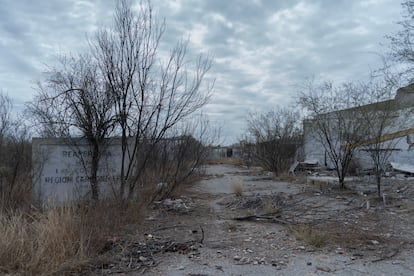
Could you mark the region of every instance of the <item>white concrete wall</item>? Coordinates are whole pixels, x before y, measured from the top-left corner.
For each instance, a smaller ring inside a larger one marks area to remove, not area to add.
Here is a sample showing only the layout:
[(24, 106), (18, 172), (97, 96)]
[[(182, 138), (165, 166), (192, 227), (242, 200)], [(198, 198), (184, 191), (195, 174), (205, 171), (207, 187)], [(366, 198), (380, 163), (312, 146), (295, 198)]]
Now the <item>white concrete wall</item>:
[[(325, 149), (312, 129), (310, 120), (304, 123), (304, 148), (305, 160), (317, 160), (321, 166), (325, 165)], [(408, 140), (406, 136), (392, 140), (385, 143), (389, 143), (398, 151), (392, 151), (392, 152), (389, 158), (389, 162), (395, 162), (405, 164), (409, 164), (414, 166), (414, 135), (410, 134)], [(385, 132), (388, 133), (392, 133), (403, 130), (414, 128), (414, 115), (410, 109), (405, 109), (396, 113), (395, 121), (391, 125)], [(360, 164), (363, 169), (372, 168), (372, 162), (370, 159), (369, 153), (360, 149), (361, 150), (356, 150), (354, 158)], [(327, 154), (327, 163), (328, 167), (332, 167), (332, 163)]]
[[(32, 143), (33, 159), (33, 182), (35, 198), (43, 202), (53, 202), (60, 203), (69, 200), (76, 200), (83, 197), (90, 192), (90, 181), (88, 180), (91, 158), (91, 153), (88, 144), (81, 140), (77, 140), (78, 146), (73, 146), (61, 139), (48, 139), (34, 138)], [(98, 172), (98, 180), (100, 184), (100, 189), (101, 195), (106, 195), (112, 192), (112, 187), (118, 183), (120, 179), (121, 163), (121, 148), (119, 139), (113, 139), (104, 152), (100, 162), (100, 168)]]

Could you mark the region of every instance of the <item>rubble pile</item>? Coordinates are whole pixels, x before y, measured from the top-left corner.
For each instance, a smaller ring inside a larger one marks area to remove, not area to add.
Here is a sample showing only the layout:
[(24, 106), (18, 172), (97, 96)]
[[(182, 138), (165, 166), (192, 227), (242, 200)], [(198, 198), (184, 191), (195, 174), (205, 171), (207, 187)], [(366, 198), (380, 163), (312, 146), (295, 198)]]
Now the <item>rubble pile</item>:
[[(285, 206), (286, 200), (282, 195), (278, 194), (272, 194), (270, 195), (256, 195), (232, 198), (228, 200), (221, 202), (220, 204), (225, 206), (225, 208), (232, 209), (241, 209), (262, 210), (267, 207), (271, 207), (275, 208)], [(271, 204), (271, 206), (268, 205)]]
[(172, 199), (168, 198), (161, 201), (155, 201), (153, 204), (154, 209), (161, 209), (167, 211), (171, 211), (179, 213), (188, 213), (192, 211), (196, 205), (193, 199), (186, 197), (180, 197), (182, 198)]

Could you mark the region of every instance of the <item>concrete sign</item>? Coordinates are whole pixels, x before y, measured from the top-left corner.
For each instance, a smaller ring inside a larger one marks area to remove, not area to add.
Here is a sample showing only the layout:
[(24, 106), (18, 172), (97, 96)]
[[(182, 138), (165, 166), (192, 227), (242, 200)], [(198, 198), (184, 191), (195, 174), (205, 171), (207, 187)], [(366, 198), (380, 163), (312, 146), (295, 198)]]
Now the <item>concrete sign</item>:
[[(92, 152), (87, 142), (81, 139), (72, 139), (68, 141), (64, 139), (54, 138), (34, 138), (32, 143), (33, 147), (33, 180), (35, 195), (38, 199), (44, 202), (52, 201), (59, 203), (69, 200), (76, 200), (88, 195), (90, 192), (90, 169)], [(110, 139), (106, 147), (103, 151), (99, 165), (98, 178), (100, 193), (103, 195), (112, 193), (113, 189), (117, 188), (120, 180), (121, 162), (121, 148), (120, 139)]]

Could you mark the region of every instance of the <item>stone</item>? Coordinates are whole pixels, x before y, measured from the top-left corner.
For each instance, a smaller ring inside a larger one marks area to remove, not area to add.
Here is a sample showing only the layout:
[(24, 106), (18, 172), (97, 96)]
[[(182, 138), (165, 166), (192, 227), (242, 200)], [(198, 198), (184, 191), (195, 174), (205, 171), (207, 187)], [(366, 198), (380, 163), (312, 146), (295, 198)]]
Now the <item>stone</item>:
[(232, 258), (236, 261), (240, 261), (242, 257), (237, 255)]
[(374, 245), (378, 245), (379, 243), (379, 242), (375, 240), (371, 240), (370, 242)]
[(141, 262), (145, 262), (148, 261), (148, 258), (147, 258), (143, 256), (139, 256), (139, 258), (138, 258)]

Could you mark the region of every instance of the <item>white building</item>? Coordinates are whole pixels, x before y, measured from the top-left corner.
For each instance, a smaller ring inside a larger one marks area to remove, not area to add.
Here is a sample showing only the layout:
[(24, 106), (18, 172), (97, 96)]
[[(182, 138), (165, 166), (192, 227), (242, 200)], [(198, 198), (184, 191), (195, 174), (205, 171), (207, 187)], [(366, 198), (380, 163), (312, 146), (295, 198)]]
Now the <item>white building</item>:
[[(368, 110), (379, 113), (383, 109), (392, 106), (391, 119), (391, 123), (385, 127), (380, 137), (364, 137), (365, 132), (361, 131), (361, 137), (358, 143), (350, 144), (345, 144), (337, 141), (341, 139), (332, 139), (337, 149), (340, 147), (351, 146), (356, 148), (353, 158), (355, 164), (362, 169), (370, 169), (374, 165), (368, 151), (373, 150), (371, 146), (381, 140), (380, 150), (385, 150), (389, 152), (388, 157), (388, 162), (394, 165), (405, 165), (414, 166), (414, 83), (408, 86), (398, 89), (395, 98), (387, 101), (381, 102), (320, 115), (316, 120), (325, 119), (330, 120), (339, 114), (354, 119), (357, 114)], [(312, 163), (319, 163), (319, 165), (333, 168), (333, 164), (329, 157), (329, 155), (315, 131), (314, 127), (315, 119), (304, 120), (304, 148), (305, 162)]]

